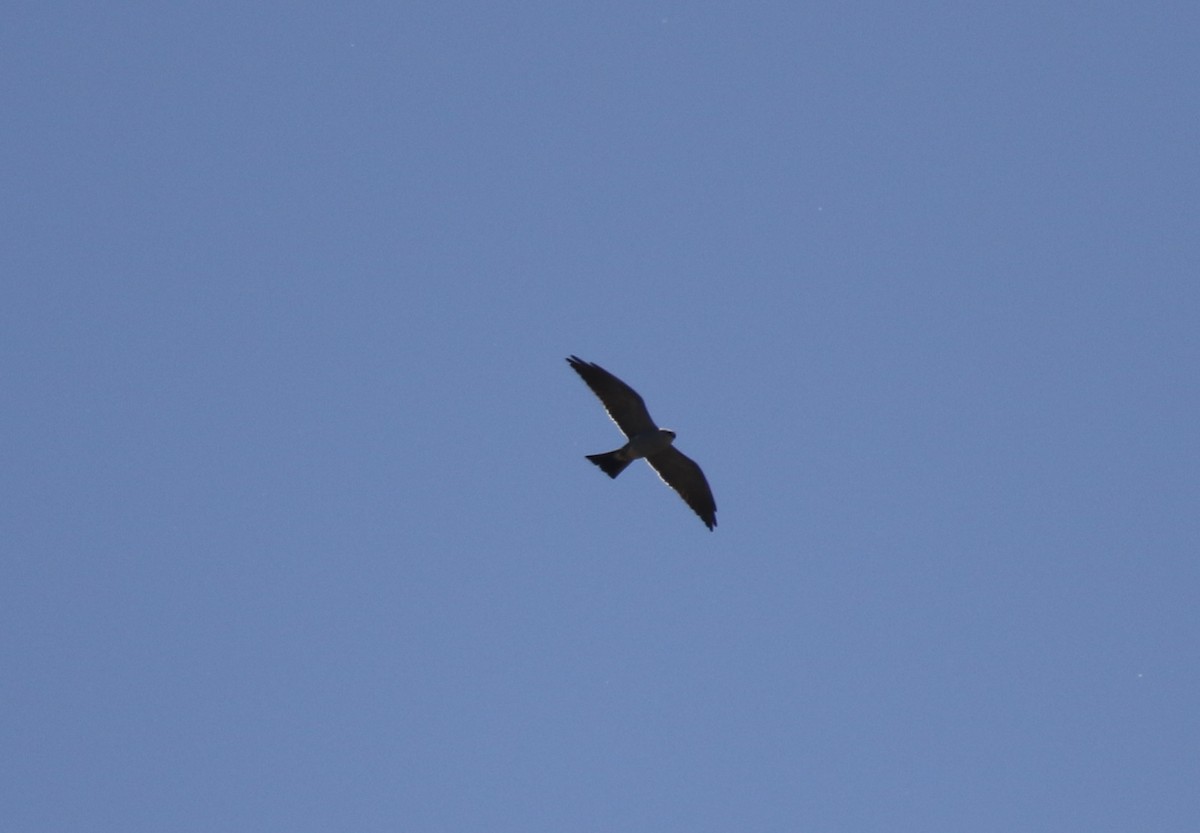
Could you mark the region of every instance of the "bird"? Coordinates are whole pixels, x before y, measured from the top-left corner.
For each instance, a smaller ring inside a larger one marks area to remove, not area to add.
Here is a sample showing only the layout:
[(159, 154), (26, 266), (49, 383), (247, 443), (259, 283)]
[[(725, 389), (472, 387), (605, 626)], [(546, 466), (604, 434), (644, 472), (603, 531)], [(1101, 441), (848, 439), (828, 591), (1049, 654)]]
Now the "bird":
[(658, 427), (650, 415), (642, 398), (633, 388), (602, 367), (573, 355), (565, 359), (603, 404), (608, 414), (629, 440), (625, 445), (613, 451), (585, 456), (613, 480), (636, 459), (644, 459), (667, 485), (674, 489), (711, 532), (716, 526), (716, 504), (710, 487), (700, 466), (673, 446), (675, 431)]

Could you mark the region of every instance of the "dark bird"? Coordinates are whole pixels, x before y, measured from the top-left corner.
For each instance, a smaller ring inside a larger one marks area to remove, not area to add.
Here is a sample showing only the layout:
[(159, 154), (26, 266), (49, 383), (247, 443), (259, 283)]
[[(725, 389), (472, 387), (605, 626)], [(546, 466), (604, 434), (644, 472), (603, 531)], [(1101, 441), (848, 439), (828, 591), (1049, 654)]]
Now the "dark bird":
[(614, 480), (633, 460), (644, 458), (654, 469), (663, 481), (678, 493), (711, 531), (716, 525), (716, 505), (711, 490), (701, 469), (696, 463), (674, 447), (675, 432), (658, 427), (651, 417), (641, 396), (628, 385), (598, 365), (572, 356), (566, 360), (601, 401), (609, 415), (629, 440), (624, 446), (611, 452), (585, 456)]

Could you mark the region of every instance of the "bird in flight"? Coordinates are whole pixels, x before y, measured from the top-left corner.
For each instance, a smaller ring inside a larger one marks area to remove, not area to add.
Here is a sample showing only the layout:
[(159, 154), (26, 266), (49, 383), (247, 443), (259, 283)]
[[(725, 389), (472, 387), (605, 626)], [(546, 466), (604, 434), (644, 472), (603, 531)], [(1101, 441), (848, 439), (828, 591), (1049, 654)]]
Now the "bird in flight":
[(627, 384), (598, 365), (570, 355), (566, 360), (601, 401), (609, 415), (629, 440), (619, 449), (605, 453), (585, 456), (614, 480), (633, 460), (644, 458), (666, 484), (675, 490), (711, 531), (716, 525), (716, 505), (709, 485), (701, 469), (696, 463), (674, 447), (675, 432), (658, 427), (651, 417), (641, 396)]

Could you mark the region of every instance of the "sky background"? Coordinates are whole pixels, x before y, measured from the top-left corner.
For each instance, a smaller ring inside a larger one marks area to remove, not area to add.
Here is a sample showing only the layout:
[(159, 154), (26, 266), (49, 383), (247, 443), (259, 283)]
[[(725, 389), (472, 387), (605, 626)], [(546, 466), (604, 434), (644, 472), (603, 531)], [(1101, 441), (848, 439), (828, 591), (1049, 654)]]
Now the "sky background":
[[(0, 826), (12, 831), (924, 831), (1196, 831), (1200, 819), (1200, 12), (1194, 3), (535, 3), (21, 3), (7, 10), (1, 35), (0, 372)], [(613, 482), (582, 458), (622, 442), (597, 401), (563, 361), (571, 353), (601, 364), (637, 388), (714, 485), (720, 526), (712, 533), (641, 463)]]

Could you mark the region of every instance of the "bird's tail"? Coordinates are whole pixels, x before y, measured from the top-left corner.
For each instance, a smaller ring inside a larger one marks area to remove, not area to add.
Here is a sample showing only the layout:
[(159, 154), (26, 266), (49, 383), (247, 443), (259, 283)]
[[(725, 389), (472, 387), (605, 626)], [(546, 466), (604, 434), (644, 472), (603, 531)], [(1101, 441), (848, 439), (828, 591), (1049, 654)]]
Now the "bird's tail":
[(596, 465), (601, 469), (611, 478), (616, 478), (633, 461), (619, 458), (619, 451), (612, 451), (606, 453), (591, 455), (586, 455), (587, 459)]

